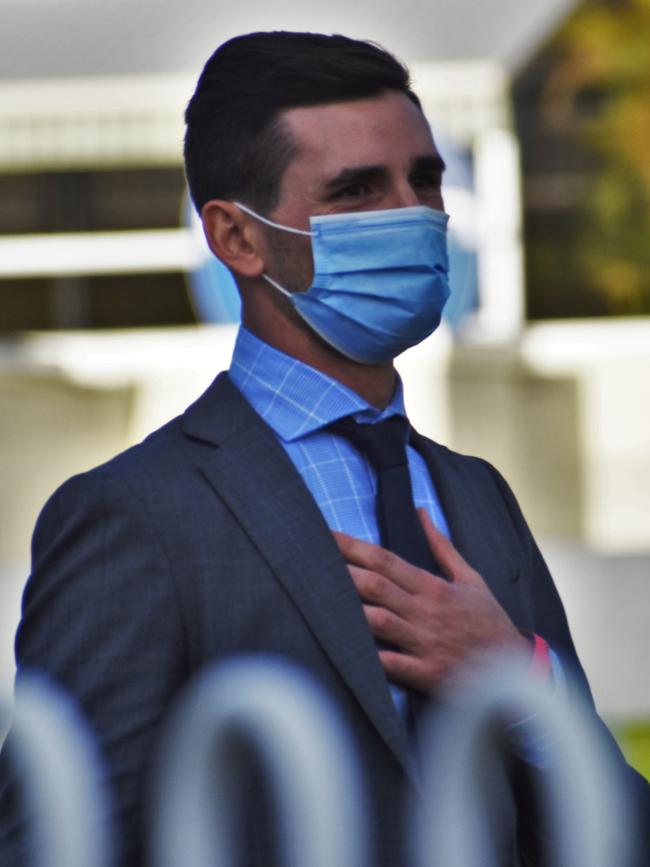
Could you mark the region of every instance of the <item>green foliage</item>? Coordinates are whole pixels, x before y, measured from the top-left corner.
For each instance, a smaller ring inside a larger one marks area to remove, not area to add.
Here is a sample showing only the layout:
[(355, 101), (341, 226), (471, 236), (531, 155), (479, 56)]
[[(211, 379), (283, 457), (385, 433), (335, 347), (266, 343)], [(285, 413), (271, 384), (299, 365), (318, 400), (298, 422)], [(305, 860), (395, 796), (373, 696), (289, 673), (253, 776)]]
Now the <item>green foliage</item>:
[(615, 727), (614, 732), (628, 762), (650, 781), (650, 722), (637, 722)]
[(573, 243), (575, 263), (583, 278), (601, 297), (605, 310), (613, 314), (650, 314), (650, 0), (629, 0), (625, 4), (599, 1), (586, 3), (566, 24), (554, 41), (560, 60), (546, 84), (543, 105), (547, 120), (557, 128), (575, 129), (583, 145), (597, 156), (599, 168), (592, 174), (585, 190)]

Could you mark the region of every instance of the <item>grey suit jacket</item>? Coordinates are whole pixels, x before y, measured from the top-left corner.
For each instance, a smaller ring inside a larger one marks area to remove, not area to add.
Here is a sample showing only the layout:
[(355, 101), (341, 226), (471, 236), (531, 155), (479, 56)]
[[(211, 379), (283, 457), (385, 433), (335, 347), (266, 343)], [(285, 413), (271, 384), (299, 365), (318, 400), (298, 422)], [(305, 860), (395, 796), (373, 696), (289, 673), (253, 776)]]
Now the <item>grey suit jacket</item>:
[[(27, 586), (17, 642), (18, 669), (44, 669), (75, 696), (98, 735), (108, 763), (116, 805), (115, 822), (122, 845), (120, 867), (138, 867), (146, 861), (142, 843), (146, 783), (158, 734), (172, 701), (194, 673), (205, 664), (237, 654), (262, 653), (282, 656), (307, 669), (336, 703), (354, 737), (368, 783), (377, 842), (375, 864), (390, 867), (405, 863), (402, 851), (404, 795), (419, 784), (402, 723), (395, 710), (355, 588), (317, 506), (274, 435), (222, 373), (195, 405), (138, 445), (91, 472), (72, 478), (53, 495), (41, 514), (33, 538), (33, 570)], [(576, 672), (587, 690), (556, 590), (511, 492), (496, 471), (482, 460), (460, 456), (419, 436), (415, 443), (426, 459), (459, 551), (481, 573), (516, 625), (540, 633)], [(265, 788), (253, 779), (245, 822), (248, 865), (270, 865), (269, 818), (255, 795)], [(495, 803), (505, 828), (502, 863), (517, 863), (515, 794), (503, 781), (496, 785)], [(3, 865), (24, 863), (8, 855)]]

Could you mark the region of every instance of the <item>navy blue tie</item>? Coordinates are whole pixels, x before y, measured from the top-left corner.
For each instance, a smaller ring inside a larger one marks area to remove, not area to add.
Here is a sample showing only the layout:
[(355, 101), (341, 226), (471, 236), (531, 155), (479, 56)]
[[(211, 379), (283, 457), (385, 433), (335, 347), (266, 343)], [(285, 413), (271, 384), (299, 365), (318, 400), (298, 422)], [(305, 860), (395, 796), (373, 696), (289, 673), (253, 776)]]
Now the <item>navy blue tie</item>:
[(376, 515), (382, 545), (412, 564), (438, 574), (439, 569), (428, 543), (414, 504), (406, 448), (410, 427), (408, 420), (401, 416), (392, 416), (386, 420), (372, 424), (360, 424), (350, 417), (343, 418), (329, 426), (330, 432), (347, 438), (369, 461), (377, 473)]
[[(408, 465), (406, 446), (410, 431), (409, 421), (401, 416), (392, 416), (386, 420), (372, 424), (359, 424), (349, 416), (329, 425), (328, 430), (349, 440), (370, 462), (377, 474), (376, 512), (381, 544), (411, 564), (440, 575), (439, 567), (431, 551), (415, 508)], [(415, 691), (402, 687), (406, 697), (404, 718), (412, 751), (417, 755), (417, 719), (425, 699)], [(378, 646), (391, 646), (379, 641)]]

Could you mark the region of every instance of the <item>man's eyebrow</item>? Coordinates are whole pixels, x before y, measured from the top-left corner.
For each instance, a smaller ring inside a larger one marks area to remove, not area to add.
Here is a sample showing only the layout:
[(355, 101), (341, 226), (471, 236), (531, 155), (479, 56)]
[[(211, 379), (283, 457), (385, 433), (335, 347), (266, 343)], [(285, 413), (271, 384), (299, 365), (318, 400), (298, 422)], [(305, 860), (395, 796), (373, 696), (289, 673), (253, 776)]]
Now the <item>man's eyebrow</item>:
[(415, 158), (413, 162), (413, 169), (417, 170), (436, 171), (442, 173), (446, 170), (446, 165), (442, 157), (438, 153), (434, 156), (429, 155)]
[[(327, 192), (348, 184), (385, 176), (388, 172), (386, 166), (379, 164), (366, 165), (349, 167), (343, 169), (335, 176), (324, 183), (324, 191)], [(440, 154), (434, 156), (428, 155), (414, 158), (411, 169), (417, 171), (444, 172), (447, 167)]]
[(342, 170), (335, 176), (324, 183), (324, 188), (326, 192), (347, 184), (387, 175), (387, 168), (381, 164), (349, 167)]

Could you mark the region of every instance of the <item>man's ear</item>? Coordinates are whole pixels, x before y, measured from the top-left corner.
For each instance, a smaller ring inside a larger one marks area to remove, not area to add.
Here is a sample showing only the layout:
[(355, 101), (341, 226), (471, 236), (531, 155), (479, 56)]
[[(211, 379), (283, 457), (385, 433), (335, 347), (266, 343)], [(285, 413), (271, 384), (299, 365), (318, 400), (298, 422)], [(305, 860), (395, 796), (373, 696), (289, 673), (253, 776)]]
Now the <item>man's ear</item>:
[(201, 211), (201, 215), (205, 237), (212, 252), (234, 272), (247, 277), (258, 277), (264, 270), (264, 258), (265, 248), (263, 235), (253, 223), (251, 218), (232, 202), (217, 199), (206, 202)]

